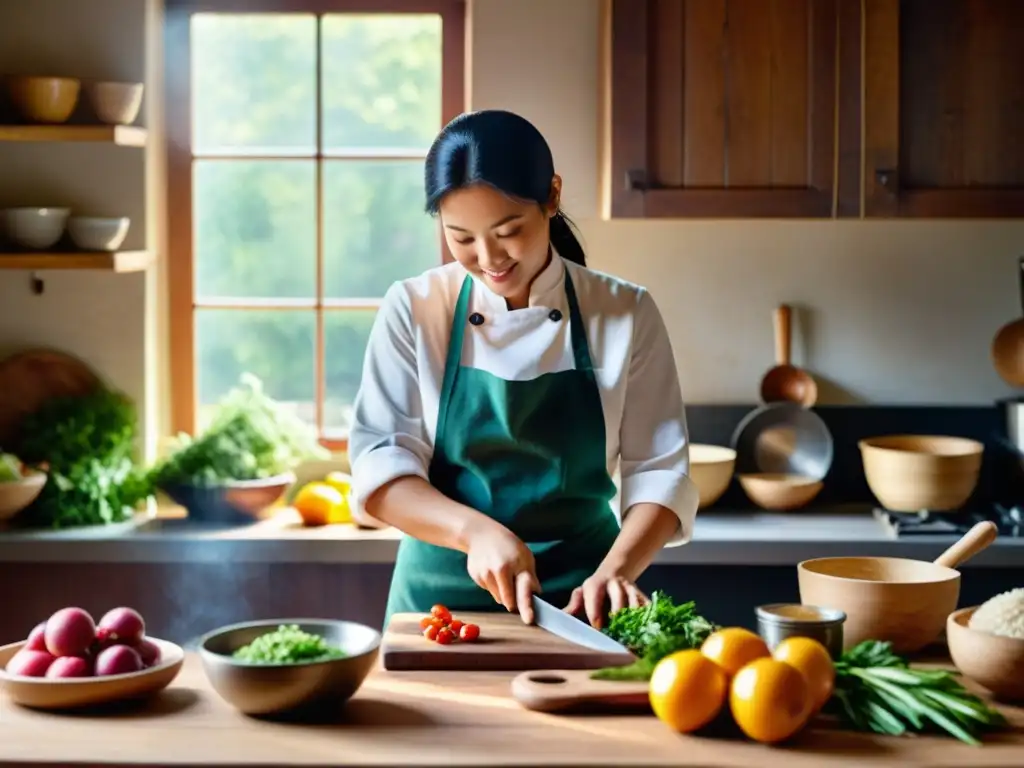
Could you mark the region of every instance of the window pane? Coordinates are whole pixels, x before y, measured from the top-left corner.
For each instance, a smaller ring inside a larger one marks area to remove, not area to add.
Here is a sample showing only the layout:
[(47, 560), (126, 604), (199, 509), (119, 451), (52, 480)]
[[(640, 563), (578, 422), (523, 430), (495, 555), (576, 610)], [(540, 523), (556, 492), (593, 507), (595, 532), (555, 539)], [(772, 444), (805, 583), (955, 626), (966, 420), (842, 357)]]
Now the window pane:
[(376, 313), (371, 310), (328, 310), (324, 317), (325, 363), (326, 382), (325, 391), (324, 432), (333, 437), (346, 437), (351, 423), (352, 407), (360, 383), (366, 346)]
[(310, 423), (315, 423), (315, 383), (314, 379), (315, 339), (315, 315), (314, 311), (276, 310), (213, 310), (197, 309), (195, 338), (198, 393), (197, 426), (201, 429), (207, 424), (213, 406), (232, 388), (236, 386), (242, 373), (250, 373), (261, 379), (268, 395), (279, 401)]
[(193, 110), (193, 151), (197, 154), (244, 151), (248, 154), (314, 154), (316, 149), (316, 17), (312, 15), (272, 14), (200, 14), (193, 15), (191, 26), (191, 55)]
[(423, 210), (422, 161), (376, 161), (332, 160), (324, 164), (324, 293), (327, 298), (380, 298), (394, 280), (406, 278), (441, 263), (440, 236), (436, 220)]
[(353, 14), (325, 15), (322, 26), (323, 72), (323, 147), (327, 152), (358, 148), (401, 149), (424, 152), (441, 126), (442, 25), (440, 16), (432, 14), (359, 15)]
[(193, 179), (195, 292), (197, 297), (243, 297), (314, 298), (316, 289), (316, 160), (198, 160), (193, 162)]

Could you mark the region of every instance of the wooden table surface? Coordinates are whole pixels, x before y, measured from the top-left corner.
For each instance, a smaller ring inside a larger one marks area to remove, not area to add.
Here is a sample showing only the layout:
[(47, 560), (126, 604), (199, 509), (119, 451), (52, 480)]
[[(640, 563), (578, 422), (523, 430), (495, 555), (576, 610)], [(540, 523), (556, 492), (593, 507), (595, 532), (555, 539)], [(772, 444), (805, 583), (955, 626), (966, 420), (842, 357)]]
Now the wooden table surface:
[(780, 766), (787, 768), (881, 765), (916, 766), (1024, 766), (1024, 709), (1006, 709), (1015, 731), (993, 737), (983, 748), (971, 747), (943, 737), (883, 738), (817, 726), (807, 729), (787, 747), (766, 747), (733, 737), (676, 735), (649, 714), (551, 716), (524, 710), (508, 696), (512, 672), (373, 672), (334, 723), (315, 725), (260, 721), (239, 715), (208, 687), (197, 657), (190, 654), (178, 679), (156, 699), (144, 706), (119, 713), (60, 715), (25, 710), (5, 699), (0, 700), (0, 766), (114, 765), (151, 766), (385, 765), (404, 766), (433, 764), (507, 766), (569, 765)]

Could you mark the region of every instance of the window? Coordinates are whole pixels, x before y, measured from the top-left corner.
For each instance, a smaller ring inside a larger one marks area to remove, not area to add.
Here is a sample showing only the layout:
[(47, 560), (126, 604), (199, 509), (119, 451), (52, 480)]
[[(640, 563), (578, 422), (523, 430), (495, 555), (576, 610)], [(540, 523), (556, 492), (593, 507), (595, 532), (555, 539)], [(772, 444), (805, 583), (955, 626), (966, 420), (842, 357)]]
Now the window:
[(368, 334), (380, 301), (389, 284), (441, 263), (446, 254), (436, 222), (423, 212), (422, 162), (432, 137), (463, 108), (464, 0), (168, 0), (166, 23), (170, 310), (173, 431), (201, 430), (212, 407), (248, 371), (261, 378), (269, 394), (318, 426), (325, 445), (343, 449)]

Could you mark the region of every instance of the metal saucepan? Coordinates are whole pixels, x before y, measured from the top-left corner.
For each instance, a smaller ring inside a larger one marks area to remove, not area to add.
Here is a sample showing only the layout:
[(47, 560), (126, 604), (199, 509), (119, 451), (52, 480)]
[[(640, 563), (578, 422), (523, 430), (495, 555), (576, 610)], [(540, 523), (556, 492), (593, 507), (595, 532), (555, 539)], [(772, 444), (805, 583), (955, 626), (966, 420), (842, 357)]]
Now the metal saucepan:
[(758, 474), (787, 475), (820, 480), (826, 476), (832, 464), (834, 451), (833, 440), (826, 424), (817, 414), (796, 403), (780, 402), (761, 406), (750, 413), (739, 423), (732, 437), (731, 445), (737, 454), (735, 471), (739, 474)]
[(960, 595), (961, 575), (956, 568), (989, 546), (997, 537), (998, 529), (991, 520), (978, 523), (933, 562), (904, 558), (880, 557), (830, 557), (804, 561), (798, 564), (798, 579), (801, 604), (843, 611), (847, 615), (844, 627), (844, 648), (849, 648), (865, 640), (891, 641), (895, 653), (913, 653), (936, 641), (945, 627), (947, 617), (956, 609)]
[[(1006, 324), (999, 330), (993, 340), (991, 348), (991, 356), (995, 369), (1000, 377), (1009, 384), (1016, 387), (1024, 387), (1024, 316)], [(1020, 301), (1024, 313), (1024, 257), (1020, 257), (1018, 264)]]
[(762, 379), (760, 389), (761, 398), (766, 403), (784, 401), (797, 403), (807, 407), (813, 406), (817, 400), (818, 393), (817, 386), (812, 376), (805, 371), (791, 364), (791, 323), (792, 311), (788, 305), (782, 304), (773, 312), (775, 344), (775, 366), (768, 371)]

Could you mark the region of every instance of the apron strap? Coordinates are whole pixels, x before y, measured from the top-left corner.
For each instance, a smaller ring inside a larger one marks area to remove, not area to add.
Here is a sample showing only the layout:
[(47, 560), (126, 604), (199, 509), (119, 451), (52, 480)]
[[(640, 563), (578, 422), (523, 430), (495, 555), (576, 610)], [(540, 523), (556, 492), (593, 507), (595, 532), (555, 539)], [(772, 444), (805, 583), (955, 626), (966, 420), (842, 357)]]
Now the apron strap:
[(472, 279), (468, 274), (464, 280), (458, 298), (454, 314), (447, 353), (444, 375), (440, 397), (437, 426), (435, 432), (439, 436), (443, 435), (446, 425), (450, 401), (456, 375), (461, 363), (462, 352), (464, 339), (464, 330), (467, 318), (472, 285)]
[(567, 268), (564, 277), (565, 290), (570, 316), (570, 329), (576, 369), (592, 372), (593, 367), (586, 335), (586, 330), (580, 313), (575, 290)]

